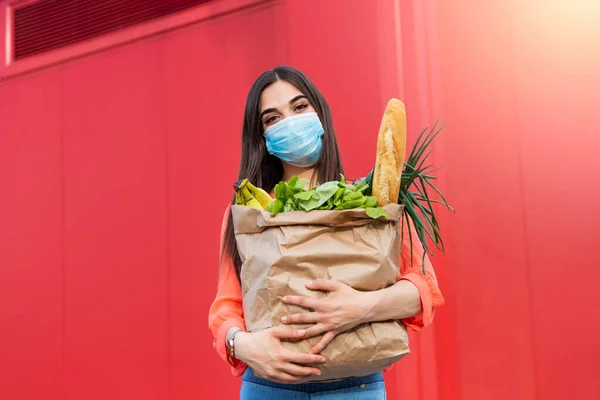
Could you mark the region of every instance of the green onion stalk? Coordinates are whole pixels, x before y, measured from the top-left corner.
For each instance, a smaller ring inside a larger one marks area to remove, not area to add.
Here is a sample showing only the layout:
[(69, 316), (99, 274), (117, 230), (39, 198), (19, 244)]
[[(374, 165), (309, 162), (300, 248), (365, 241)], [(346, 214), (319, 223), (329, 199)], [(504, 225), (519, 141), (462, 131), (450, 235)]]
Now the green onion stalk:
[[(404, 205), (402, 224), (412, 221), (418, 238), (424, 249), (422, 263), (425, 274), (425, 254), (433, 254), (427, 240), (428, 237), (439, 251), (444, 252), (444, 244), (440, 232), (440, 225), (432, 204), (441, 204), (451, 211), (455, 212), (443, 194), (433, 182), (438, 178), (432, 174), (439, 169), (430, 164), (425, 164), (432, 151), (431, 144), (437, 135), (441, 132), (442, 128), (438, 128), (438, 121), (431, 128), (427, 127), (419, 135), (408, 157), (404, 163), (400, 187), (398, 203)], [(374, 169), (364, 179), (368, 184), (369, 188), (366, 194), (370, 195)], [(412, 230), (408, 228), (411, 253), (411, 266), (413, 261), (412, 253), (413, 243), (413, 237)], [(437, 194), (438, 198), (429, 197), (431, 192)]]

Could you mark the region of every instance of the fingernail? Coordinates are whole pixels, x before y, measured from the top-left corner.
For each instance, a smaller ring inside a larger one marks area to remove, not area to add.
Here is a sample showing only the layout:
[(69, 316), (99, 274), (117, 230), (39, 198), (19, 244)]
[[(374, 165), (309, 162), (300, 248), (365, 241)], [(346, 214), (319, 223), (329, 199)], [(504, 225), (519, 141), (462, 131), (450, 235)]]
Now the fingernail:
[(302, 336), (306, 333), (305, 332), (304, 330), (300, 330), (297, 332), (298, 336)]
[(318, 375), (320, 376), (321, 375), (321, 371), (319, 371), (315, 374)]
[(281, 318), (281, 321), (285, 323), (287, 320), (287, 316), (286, 318), (285, 316)]
[(312, 286), (314, 283), (314, 281), (310, 281), (306, 284)]
[(283, 302), (287, 303), (288, 301), (288, 297), (284, 297), (283, 300)]

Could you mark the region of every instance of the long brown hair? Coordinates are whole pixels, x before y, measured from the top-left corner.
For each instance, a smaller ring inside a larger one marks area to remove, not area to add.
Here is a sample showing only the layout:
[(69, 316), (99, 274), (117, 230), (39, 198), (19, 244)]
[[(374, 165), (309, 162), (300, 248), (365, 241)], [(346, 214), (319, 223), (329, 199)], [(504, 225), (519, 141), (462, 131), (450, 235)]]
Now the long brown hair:
[[(260, 115), (260, 96), (265, 88), (280, 80), (293, 84), (304, 94), (319, 116), (325, 132), (323, 136), (323, 145), (320, 157), (315, 166), (317, 182), (321, 183), (340, 179), (340, 175), (344, 173), (337, 143), (329, 105), (319, 90), (307, 76), (298, 70), (287, 66), (279, 66), (262, 74), (252, 86), (247, 98), (245, 109), (242, 136), (241, 159), (238, 176), (238, 180), (246, 179), (270, 193), (283, 177), (283, 167), (280, 160), (267, 152)], [(239, 281), (242, 263), (238, 250), (233, 227), (232, 217), (230, 211), (223, 239), (222, 257), (229, 257), (232, 261)], [(235, 195), (231, 203), (235, 205)]]

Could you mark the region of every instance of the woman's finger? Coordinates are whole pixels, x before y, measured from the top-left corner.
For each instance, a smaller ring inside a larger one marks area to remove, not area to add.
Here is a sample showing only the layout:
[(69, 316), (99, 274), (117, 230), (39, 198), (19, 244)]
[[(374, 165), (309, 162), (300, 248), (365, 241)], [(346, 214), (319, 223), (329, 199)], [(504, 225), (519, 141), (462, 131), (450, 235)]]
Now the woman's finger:
[(282, 353), (284, 361), (293, 363), (298, 364), (320, 364), (325, 362), (326, 358), (322, 355), (306, 353), (295, 352), (283, 349)]
[(327, 345), (335, 338), (336, 334), (336, 333), (332, 331), (328, 331), (322, 338), (311, 350), (310, 352), (314, 354), (317, 354), (324, 350)]
[(288, 327), (277, 327), (271, 328), (274, 337), (281, 339), (296, 339), (304, 337), (306, 333), (306, 331), (302, 329), (299, 330)]
[(295, 376), (302, 376), (307, 377), (305, 376), (319, 375), (322, 373), (318, 368), (298, 365), (291, 363), (285, 363), (281, 366), (281, 370), (286, 373)]
[(320, 309), (321, 304), (320, 300), (309, 297), (303, 296), (286, 296), (282, 299), (284, 303), (292, 305), (296, 305), (304, 308), (316, 310)]
[(307, 329), (306, 328), (303, 338), (308, 338), (312, 337), (317, 336), (329, 330), (327, 326), (322, 323), (318, 323)]
[(317, 279), (309, 282), (306, 285), (306, 287), (312, 290), (321, 291), (329, 291), (327, 292), (335, 291), (343, 287), (343, 285), (341, 282), (332, 280)]
[(307, 312), (305, 313), (297, 313), (282, 317), (282, 322), (287, 324), (292, 323), (316, 323), (321, 321), (326, 318), (325, 314), (317, 312)]

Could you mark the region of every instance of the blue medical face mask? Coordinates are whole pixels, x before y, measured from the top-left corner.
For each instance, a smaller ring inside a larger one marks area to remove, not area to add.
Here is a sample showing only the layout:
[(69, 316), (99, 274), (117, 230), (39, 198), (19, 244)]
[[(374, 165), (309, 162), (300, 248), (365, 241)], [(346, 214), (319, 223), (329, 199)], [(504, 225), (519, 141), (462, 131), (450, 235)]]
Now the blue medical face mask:
[(322, 124), (316, 113), (305, 113), (285, 118), (265, 131), (266, 143), (268, 152), (285, 162), (300, 167), (309, 167), (315, 164), (319, 158), (322, 147), (322, 138), (324, 131)]

